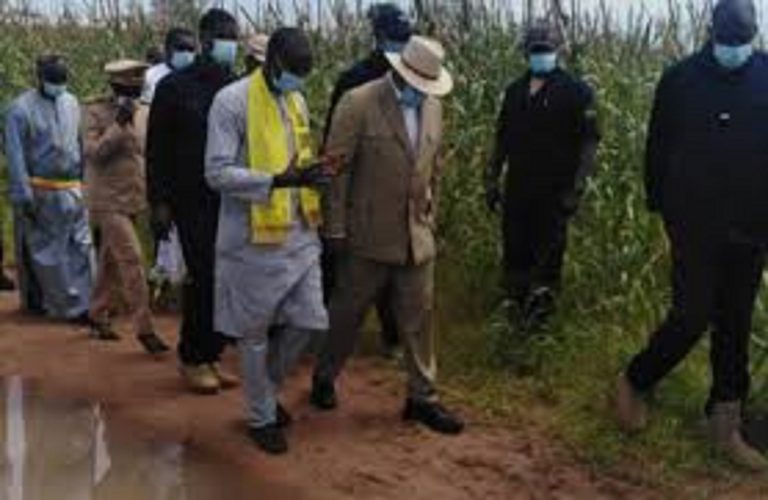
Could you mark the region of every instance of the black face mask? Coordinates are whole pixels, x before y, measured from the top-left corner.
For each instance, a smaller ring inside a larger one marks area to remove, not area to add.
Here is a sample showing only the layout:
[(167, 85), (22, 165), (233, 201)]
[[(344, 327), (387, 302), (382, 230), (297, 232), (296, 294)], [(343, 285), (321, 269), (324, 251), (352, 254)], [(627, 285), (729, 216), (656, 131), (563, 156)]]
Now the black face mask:
[(132, 99), (136, 99), (140, 97), (143, 89), (139, 86), (128, 85), (113, 83), (112, 88), (115, 94), (119, 97), (127, 97)]

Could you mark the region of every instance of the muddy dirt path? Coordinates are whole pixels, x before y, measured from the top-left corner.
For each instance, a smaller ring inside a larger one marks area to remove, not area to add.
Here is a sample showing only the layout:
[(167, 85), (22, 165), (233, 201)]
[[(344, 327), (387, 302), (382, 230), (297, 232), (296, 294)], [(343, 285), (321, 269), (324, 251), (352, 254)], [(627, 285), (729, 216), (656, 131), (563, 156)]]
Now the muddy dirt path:
[[(0, 296), (0, 376), (21, 375), (55, 396), (100, 401), (112, 416), (128, 423), (137, 434), (150, 439), (172, 440), (204, 453), (243, 480), (238, 496), (243, 499), (310, 500), (380, 499), (385, 500), (487, 500), (536, 499), (661, 498), (658, 494), (610, 479), (594, 477), (559, 448), (523, 429), (510, 429), (477, 421), (468, 410), (463, 411), (470, 424), (467, 433), (455, 438), (437, 436), (414, 426), (405, 426), (398, 420), (403, 388), (397, 371), (372, 360), (356, 360), (340, 382), (341, 407), (335, 412), (325, 415), (312, 410), (307, 403), (308, 369), (306, 365), (289, 381), (283, 400), (297, 419), (289, 434), (291, 450), (286, 457), (268, 458), (250, 445), (244, 434), (241, 391), (235, 390), (216, 396), (193, 396), (184, 391), (177, 373), (174, 355), (161, 360), (147, 358), (129, 336), (117, 344), (92, 343), (83, 329), (27, 318), (17, 313), (16, 294)], [(159, 329), (169, 339), (176, 328), (176, 319), (168, 317), (159, 319)], [(236, 359), (228, 352), (226, 364), (236, 369)], [(267, 482), (250, 481), (260, 477)]]

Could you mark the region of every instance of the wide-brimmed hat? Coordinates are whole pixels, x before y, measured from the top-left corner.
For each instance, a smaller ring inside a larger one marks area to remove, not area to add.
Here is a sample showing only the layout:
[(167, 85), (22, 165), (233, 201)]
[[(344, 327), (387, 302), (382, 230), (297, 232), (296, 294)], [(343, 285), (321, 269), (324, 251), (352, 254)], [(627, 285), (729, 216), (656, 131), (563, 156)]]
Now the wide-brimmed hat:
[(108, 77), (110, 82), (122, 85), (131, 86), (143, 86), (145, 73), (149, 67), (148, 63), (141, 61), (129, 59), (121, 59), (106, 64), (104, 70)]
[(401, 54), (389, 53), (385, 54), (393, 69), (408, 83), (425, 94), (439, 97), (449, 94), (453, 88), (453, 78), (443, 65), (445, 54), (443, 47), (438, 41), (421, 36), (412, 36)]
[(262, 33), (258, 33), (248, 38), (246, 45), (246, 55), (252, 57), (259, 62), (263, 64), (266, 60), (268, 44), (269, 44), (269, 36)]

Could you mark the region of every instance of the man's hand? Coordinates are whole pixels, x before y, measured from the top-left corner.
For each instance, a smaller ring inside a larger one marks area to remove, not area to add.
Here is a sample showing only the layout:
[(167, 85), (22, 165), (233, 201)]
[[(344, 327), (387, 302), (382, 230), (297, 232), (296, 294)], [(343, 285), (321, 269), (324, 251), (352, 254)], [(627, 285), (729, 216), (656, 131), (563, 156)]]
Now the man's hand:
[(117, 112), (115, 120), (118, 125), (125, 126), (129, 124), (133, 124), (133, 120), (135, 112), (135, 104), (132, 99), (125, 97), (117, 97)]
[(298, 168), (293, 160), (286, 171), (273, 177), (273, 188), (292, 188), (309, 187), (320, 188), (328, 185), (332, 180), (332, 176), (329, 169), (322, 161), (305, 168)]
[(172, 213), (170, 207), (166, 204), (160, 204), (153, 207), (151, 211), (151, 218), (150, 222), (152, 231), (157, 240), (167, 240), (169, 236), (173, 223)]
[(500, 213), (503, 206), (503, 199), (501, 191), (497, 183), (492, 183), (487, 185), (485, 195), (486, 201), (486, 205), (489, 211), (496, 213)]

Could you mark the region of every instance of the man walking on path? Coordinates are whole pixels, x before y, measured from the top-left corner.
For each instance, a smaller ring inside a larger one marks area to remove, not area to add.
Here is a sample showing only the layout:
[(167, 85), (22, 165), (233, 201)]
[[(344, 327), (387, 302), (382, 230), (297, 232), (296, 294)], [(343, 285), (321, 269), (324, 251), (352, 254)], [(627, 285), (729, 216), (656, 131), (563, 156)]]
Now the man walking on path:
[(219, 363), (224, 344), (223, 337), (214, 330), (213, 318), (215, 247), (220, 203), (219, 196), (207, 184), (205, 178), (205, 152), (209, 111), (216, 93), (233, 80), (238, 46), (238, 26), (234, 16), (220, 9), (211, 9), (201, 19), (199, 33), (202, 52), (192, 65), (171, 74), (161, 81), (150, 110), (147, 150), (147, 171), (148, 193), (154, 224), (159, 232), (167, 232), (173, 222), (178, 229), (188, 273), (183, 292), (183, 315), (178, 350), (183, 378), (194, 393), (215, 394), (222, 388), (237, 385), (237, 380), (222, 370)]
[(87, 321), (93, 270), (93, 252), (89, 224), (83, 197), (82, 182), (83, 169), (80, 130), (80, 107), (76, 98), (67, 91), (68, 69), (62, 57), (55, 55), (41, 56), (37, 63), (38, 88), (27, 91), (11, 104), (6, 115), (5, 142), (8, 167), (10, 198), (14, 211), (17, 257), (23, 310), (66, 320)]
[(136, 61), (124, 60), (108, 64), (105, 68), (113, 92), (112, 96), (94, 101), (85, 109), (85, 151), (88, 207), (95, 230), (99, 236), (98, 267), (90, 311), (93, 338), (101, 340), (115, 340), (119, 339), (111, 324), (110, 310), (118, 297), (123, 297), (131, 315), (133, 327), (138, 340), (150, 354), (159, 354), (169, 349), (155, 334), (150, 307), (149, 290), (144, 270), (140, 241), (134, 227), (134, 219), (147, 208), (144, 162), (144, 149), (147, 108), (137, 106), (147, 64)]
[(405, 362), (408, 372), (408, 393), (403, 419), (420, 422), (437, 432), (455, 434), (462, 431), (463, 423), (439, 403), (435, 385), (436, 367), (432, 321), (436, 223), (439, 180), (441, 172), (442, 106), (438, 98), (448, 94), (453, 86), (452, 77), (443, 67), (444, 50), (435, 40), (413, 36), (401, 54), (386, 54), (394, 69), (384, 77), (349, 92), (343, 97), (334, 116), (326, 147), (326, 153), (349, 159), (341, 176), (335, 180), (329, 197), (324, 232), (343, 257), (338, 272), (338, 285), (330, 304), (330, 331), (314, 374), (311, 402), (320, 409), (333, 409), (336, 405), (335, 381), (356, 345), (365, 313), (379, 294), (386, 289), (405, 348)]
[[(172, 291), (173, 287), (181, 284), (185, 271), (185, 267), (178, 232), (175, 227), (167, 227), (155, 228), (153, 236), (155, 240), (155, 263), (150, 272), (150, 280), (152, 284), (152, 299), (162, 300), (163, 293)], [(149, 68), (145, 75), (141, 100), (144, 105), (151, 106), (157, 86), (166, 77), (175, 71), (179, 71), (194, 63), (197, 52), (197, 45), (194, 33), (184, 28), (173, 28), (166, 35), (163, 60)]]
[[(557, 62), (561, 38), (557, 28), (542, 19), (528, 28), (524, 41), (524, 49), (530, 70), (508, 87), (498, 121), (495, 151), (486, 173), (486, 194), (489, 210), (503, 213), (504, 262), (506, 286), (516, 316), (525, 330), (538, 328), (554, 309), (555, 293), (560, 287), (569, 220), (576, 213), (588, 176), (592, 172), (599, 136), (593, 91), (587, 84), (563, 70)], [(501, 189), (499, 179), (506, 164), (505, 189)]]
[(768, 471), (768, 461), (744, 441), (740, 431), (742, 411), (749, 392), (749, 347), (753, 310), (763, 270), (768, 239), (768, 206), (765, 201), (768, 186), (768, 145), (765, 129), (768, 119), (768, 73), (768, 56), (752, 49), (758, 29), (756, 10), (751, 0), (720, 0), (714, 9), (711, 41), (699, 52), (667, 70), (658, 86), (650, 125), (646, 161), (646, 177), (649, 208), (662, 216), (672, 251), (672, 304), (665, 321), (651, 338), (646, 348), (633, 359), (619, 379), (616, 392), (616, 408), (621, 428), (632, 432), (646, 427), (648, 409), (645, 397), (681, 362), (707, 331), (711, 331), (711, 353), (712, 385), (707, 408), (711, 444), (734, 463), (753, 470)]
[[(351, 90), (365, 84), (384, 77), (392, 68), (385, 54), (389, 53), (400, 53), (412, 34), (412, 25), (406, 14), (396, 5), (389, 3), (371, 5), (369, 14), (375, 39), (375, 50), (367, 57), (340, 75), (333, 91), (325, 129), (326, 140), (331, 127), (332, 119), (337, 106), (344, 95)], [(384, 353), (389, 357), (393, 356), (399, 343), (399, 338), (392, 304), (388, 302), (389, 293), (384, 289), (375, 302), (381, 328), (381, 337)], [(335, 262), (341, 257), (334, 254), (332, 245), (325, 243), (323, 251), (323, 277), (325, 298), (329, 301), (334, 289), (336, 269)]]
[(319, 194), (312, 189), (328, 181), (323, 166), (315, 165), (307, 107), (301, 92), (304, 80), (312, 69), (313, 61), (308, 39), (301, 30), (285, 28), (275, 32), (271, 39), (265, 68), (227, 87), (218, 94), (211, 110), (207, 154), (207, 180), (222, 196), (216, 265), (216, 329), (239, 339), (242, 369), (248, 405), (250, 435), (256, 444), (269, 453), (282, 453), (288, 450), (282, 428), (291, 421), (288, 414), (275, 397), (288, 372), (296, 362), (313, 334), (327, 329), (328, 322), (322, 294), (319, 238), (317, 232), (321, 214)]

